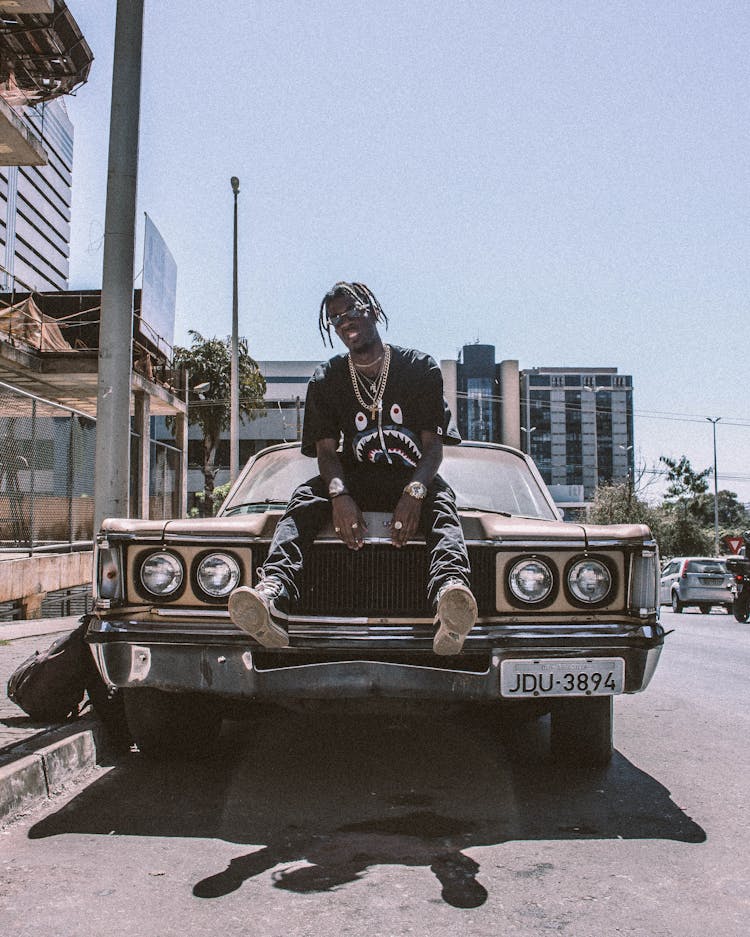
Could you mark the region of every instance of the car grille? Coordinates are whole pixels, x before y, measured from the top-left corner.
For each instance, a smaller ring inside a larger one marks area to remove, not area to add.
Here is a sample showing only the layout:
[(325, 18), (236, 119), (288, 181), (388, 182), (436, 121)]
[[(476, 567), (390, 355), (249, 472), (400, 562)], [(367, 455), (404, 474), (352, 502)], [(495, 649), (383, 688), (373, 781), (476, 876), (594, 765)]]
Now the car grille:
[[(301, 584), (301, 598), (294, 608), (294, 614), (316, 616), (377, 617), (430, 617), (433, 613), (426, 600), (427, 566), (427, 553), (423, 545), (408, 546), (398, 550), (388, 545), (368, 545), (358, 551), (352, 551), (335, 544), (316, 544), (306, 562)], [(491, 614), (495, 611), (495, 550), (469, 547), (472, 589), (477, 600), (480, 615)], [(258, 556), (259, 566), (266, 557)]]

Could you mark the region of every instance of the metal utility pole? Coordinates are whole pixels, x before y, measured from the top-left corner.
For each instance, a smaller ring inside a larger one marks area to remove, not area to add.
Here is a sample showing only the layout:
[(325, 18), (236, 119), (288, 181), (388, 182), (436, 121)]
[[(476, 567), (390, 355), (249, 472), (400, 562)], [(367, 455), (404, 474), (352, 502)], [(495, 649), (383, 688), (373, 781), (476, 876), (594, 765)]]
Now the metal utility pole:
[(707, 421), (712, 422), (713, 434), (714, 488), (714, 522), (715, 544), (715, 554), (719, 556), (719, 535), (718, 531), (719, 527), (718, 518), (718, 487), (717, 464), (716, 431), (716, 425), (721, 419), (721, 417), (713, 418), (706, 417)]
[(230, 180), (234, 198), (233, 237), (233, 293), (231, 349), (230, 386), (230, 479), (233, 483), (239, 472), (239, 361), (238, 328), (238, 207), (239, 181), (238, 177), (234, 176)]
[(525, 451), (527, 454), (531, 454), (531, 434), (536, 430), (536, 426), (528, 428), (523, 426), (519, 426), (520, 430), (525, 433), (526, 443), (526, 447)]
[(142, 44), (144, 0), (117, 0), (112, 87), (99, 344), (95, 489), (95, 533), (105, 517), (129, 515), (130, 455), (130, 409), (132, 354), (134, 257)]

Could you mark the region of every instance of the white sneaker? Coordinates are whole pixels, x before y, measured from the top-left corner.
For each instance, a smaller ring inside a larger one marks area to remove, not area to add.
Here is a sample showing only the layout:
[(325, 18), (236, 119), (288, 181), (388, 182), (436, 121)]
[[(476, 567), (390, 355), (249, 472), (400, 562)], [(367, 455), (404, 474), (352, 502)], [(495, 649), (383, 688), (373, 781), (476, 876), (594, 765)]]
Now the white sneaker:
[(273, 621), (271, 616), (274, 600), (286, 593), (281, 582), (272, 577), (260, 581), (256, 587), (241, 586), (234, 590), (229, 597), (228, 608), (230, 617), (234, 623), (266, 648), (277, 648), (290, 646), (288, 632), (280, 625)]
[(438, 592), (436, 619), (438, 626), (433, 643), (434, 652), (439, 655), (449, 656), (460, 654), (466, 636), (472, 629), (476, 621), (478, 612), (476, 600), (469, 588), (460, 581), (449, 581)]

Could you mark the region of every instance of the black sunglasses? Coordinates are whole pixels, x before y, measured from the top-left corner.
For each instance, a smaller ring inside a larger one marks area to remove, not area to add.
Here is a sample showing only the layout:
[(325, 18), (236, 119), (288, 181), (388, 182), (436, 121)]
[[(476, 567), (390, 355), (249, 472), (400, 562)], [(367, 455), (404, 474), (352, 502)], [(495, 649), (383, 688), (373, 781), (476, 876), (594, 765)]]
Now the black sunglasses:
[(368, 307), (359, 303), (354, 303), (342, 313), (336, 313), (328, 314), (328, 322), (336, 329), (345, 318), (354, 319), (367, 315), (369, 311)]

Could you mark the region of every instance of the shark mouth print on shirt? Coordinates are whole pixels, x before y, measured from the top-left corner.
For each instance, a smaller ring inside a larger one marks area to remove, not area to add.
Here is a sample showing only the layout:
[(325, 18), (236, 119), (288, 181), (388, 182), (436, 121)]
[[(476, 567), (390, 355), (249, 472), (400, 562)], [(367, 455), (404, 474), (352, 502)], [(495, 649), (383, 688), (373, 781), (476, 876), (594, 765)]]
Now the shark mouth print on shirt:
[(386, 463), (415, 468), (421, 458), (420, 440), (412, 431), (402, 425), (401, 407), (396, 404), (391, 407), (390, 416), (394, 422), (383, 425), (379, 414), (374, 426), (362, 410), (356, 414), (355, 421), (357, 432), (353, 440), (353, 450), (357, 461), (372, 464)]

